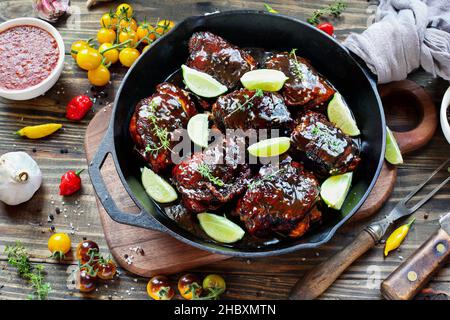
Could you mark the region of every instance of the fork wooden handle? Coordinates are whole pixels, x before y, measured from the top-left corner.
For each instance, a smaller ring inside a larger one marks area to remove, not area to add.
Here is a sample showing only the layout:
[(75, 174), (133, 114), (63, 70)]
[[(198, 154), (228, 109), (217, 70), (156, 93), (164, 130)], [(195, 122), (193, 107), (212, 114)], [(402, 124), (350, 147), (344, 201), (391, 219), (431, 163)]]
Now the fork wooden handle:
[(350, 244), (334, 256), (328, 259), (317, 266), (312, 268), (304, 277), (297, 282), (291, 291), (289, 298), (293, 300), (311, 300), (316, 298), (322, 294), (351, 264), (370, 249), (375, 246), (376, 242), (369, 232), (364, 229)]

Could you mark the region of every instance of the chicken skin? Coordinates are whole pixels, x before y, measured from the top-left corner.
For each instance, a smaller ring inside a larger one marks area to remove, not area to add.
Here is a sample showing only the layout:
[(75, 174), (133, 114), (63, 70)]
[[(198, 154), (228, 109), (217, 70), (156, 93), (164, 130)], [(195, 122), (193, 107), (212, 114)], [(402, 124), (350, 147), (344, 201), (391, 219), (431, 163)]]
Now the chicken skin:
[(170, 83), (162, 83), (157, 86), (156, 91), (152, 96), (141, 100), (137, 105), (129, 126), (129, 132), (135, 144), (135, 149), (140, 156), (149, 164), (152, 170), (158, 173), (169, 169), (172, 165), (171, 154), (171, 150), (177, 142), (172, 140), (171, 138), (175, 131), (182, 128), (186, 128), (189, 119), (196, 114), (196, 109), (187, 92)]
[[(175, 186), (182, 196), (182, 203), (188, 211), (197, 213), (209, 210), (214, 210), (219, 208), (243, 193), (251, 176), (251, 171), (249, 165), (241, 158), (245, 156), (245, 141), (236, 141), (239, 139), (230, 139), (209, 148), (203, 152), (194, 153), (191, 157), (183, 161), (173, 168), (172, 175)], [(224, 150), (226, 155), (222, 157)]]
[(246, 130), (250, 129), (293, 128), (293, 121), (281, 95), (271, 92), (256, 91), (244, 89), (240, 89), (218, 98), (212, 109), (215, 123), (221, 130), (230, 129), (239, 129)]
[(222, 84), (230, 89), (235, 87), (239, 82), (242, 75), (248, 71), (255, 69), (257, 64), (254, 58), (249, 54), (228, 42), (219, 36), (209, 32), (196, 32), (191, 37), (188, 44), (189, 52), (189, 57), (187, 61), (187, 66), (210, 75)]
[(299, 123), (292, 133), (291, 138), (292, 145), (304, 156), (307, 163), (311, 164), (318, 175), (324, 176), (343, 173), (355, 170), (360, 161), (359, 150), (355, 142), (349, 137), (327, 120), (326, 115), (308, 110), (301, 118)]
[(244, 195), (239, 201), (237, 205), (236, 211), (249, 233), (257, 237), (269, 237), (275, 235), (282, 235), (297, 238), (305, 234), (308, 230), (311, 223), (321, 220), (321, 213), (316, 206), (319, 196), (319, 182), (313, 174), (304, 170), (301, 164), (293, 161), (289, 157), (280, 162), (279, 167), (271, 164), (261, 167), (258, 175), (253, 181)]
[(285, 83), (282, 92), (285, 102), (289, 106), (303, 107), (309, 109), (319, 107), (332, 97), (335, 91), (317, 72), (306, 59), (297, 56), (294, 51), (290, 53), (285, 52), (272, 55), (265, 63), (265, 67), (269, 69), (275, 69), (283, 72), (289, 78)]

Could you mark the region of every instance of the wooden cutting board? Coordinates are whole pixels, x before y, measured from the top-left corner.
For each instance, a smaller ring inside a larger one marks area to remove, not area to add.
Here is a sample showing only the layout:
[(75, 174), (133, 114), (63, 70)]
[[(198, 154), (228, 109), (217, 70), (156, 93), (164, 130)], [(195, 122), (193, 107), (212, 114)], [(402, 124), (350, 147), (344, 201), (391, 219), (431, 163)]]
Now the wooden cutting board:
[[(97, 198), (100, 217), (106, 240), (112, 255), (121, 267), (140, 276), (149, 277), (156, 274), (171, 274), (228, 258), (227, 256), (216, 255), (190, 246), (179, 241), (164, 233), (117, 223), (111, 219)], [(402, 153), (413, 151), (427, 143), (433, 135), (437, 125), (436, 110), (432, 100), (424, 90), (414, 82), (406, 80), (381, 86), (379, 90), (385, 109), (392, 108), (404, 108), (415, 109), (415, 114), (419, 114), (419, 123), (414, 129), (406, 132), (394, 132)], [(388, 198), (392, 191), (397, 177), (397, 168), (385, 162), (376, 184), (366, 202), (350, 221), (354, 222), (368, 217), (377, 212)], [(138, 209), (134, 203), (128, 196), (117, 174), (113, 161), (108, 157), (102, 168), (102, 173), (111, 195), (116, 202), (119, 208), (126, 212), (137, 213)], [(85, 150), (88, 163), (91, 161), (108, 127), (112, 109), (110, 105), (98, 112), (91, 121), (87, 129), (85, 139)]]

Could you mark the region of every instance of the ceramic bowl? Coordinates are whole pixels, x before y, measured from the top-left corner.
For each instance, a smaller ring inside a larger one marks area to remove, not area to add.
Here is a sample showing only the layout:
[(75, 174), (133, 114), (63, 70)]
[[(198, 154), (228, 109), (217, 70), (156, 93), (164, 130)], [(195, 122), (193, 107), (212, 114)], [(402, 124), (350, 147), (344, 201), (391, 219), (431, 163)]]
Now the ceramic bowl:
[(23, 25), (29, 25), (38, 27), (43, 29), (52, 35), (56, 40), (59, 50), (59, 58), (56, 66), (48, 77), (36, 85), (23, 89), (15, 90), (0, 88), (0, 96), (12, 100), (29, 100), (45, 93), (54, 85), (59, 78), (63, 69), (65, 54), (65, 49), (63, 40), (59, 32), (50, 24), (42, 20), (34, 18), (25, 17), (23, 18), (18, 18), (6, 21), (0, 25), (0, 33), (12, 27)]

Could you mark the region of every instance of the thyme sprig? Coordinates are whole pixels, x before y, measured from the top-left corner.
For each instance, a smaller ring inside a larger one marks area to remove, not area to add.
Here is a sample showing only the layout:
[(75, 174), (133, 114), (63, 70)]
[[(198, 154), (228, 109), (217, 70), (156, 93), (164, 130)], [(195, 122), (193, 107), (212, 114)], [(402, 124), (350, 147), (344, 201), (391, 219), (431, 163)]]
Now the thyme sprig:
[(298, 60), (296, 54), (297, 48), (293, 48), (289, 54), (290, 61), (294, 67), (294, 72), (297, 77), (301, 80), (305, 79), (302, 71), (301, 63)]
[(154, 113), (158, 105), (157, 104), (154, 100), (152, 100), (149, 106), (151, 110), (150, 111), (148, 118), (152, 124), (153, 128), (152, 130), (160, 142), (160, 146), (153, 148), (151, 146), (147, 145), (145, 149), (145, 152), (150, 152), (152, 153), (157, 152), (162, 149), (173, 151), (170, 148), (170, 143), (169, 134), (166, 128), (164, 128), (160, 127), (157, 121), (157, 118)]
[(203, 177), (208, 179), (211, 182), (216, 185), (220, 187), (224, 186), (225, 184), (222, 180), (217, 177), (215, 177), (210, 169), (205, 163), (202, 163), (198, 165), (197, 170)]
[(320, 23), (320, 18), (324, 16), (330, 16), (339, 17), (341, 13), (345, 10), (346, 6), (346, 4), (342, 1), (335, 1), (334, 3), (327, 6), (323, 8), (315, 10), (311, 16), (311, 17), (307, 19), (308, 23), (313, 24), (311, 25), (316, 25)]
[(253, 107), (253, 101), (254, 99), (259, 97), (263, 97), (264, 93), (264, 91), (260, 89), (256, 89), (254, 94), (250, 97), (247, 93), (242, 96), (246, 99), (242, 105), (239, 101), (235, 101), (232, 103), (238, 106), (230, 113), (227, 115), (229, 116), (240, 110), (242, 111), (249, 110)]
[(44, 282), (44, 267), (41, 265), (37, 265), (33, 268), (29, 259), (29, 254), (21, 243), (17, 241), (14, 246), (5, 246), (5, 252), (7, 255), (8, 260), (8, 264), (12, 266), (17, 268), (18, 275), (23, 278), (29, 282), (34, 290), (33, 294), (29, 295), (28, 298), (31, 299), (36, 298), (40, 300), (46, 299), (48, 295), (51, 290), (50, 284)]

